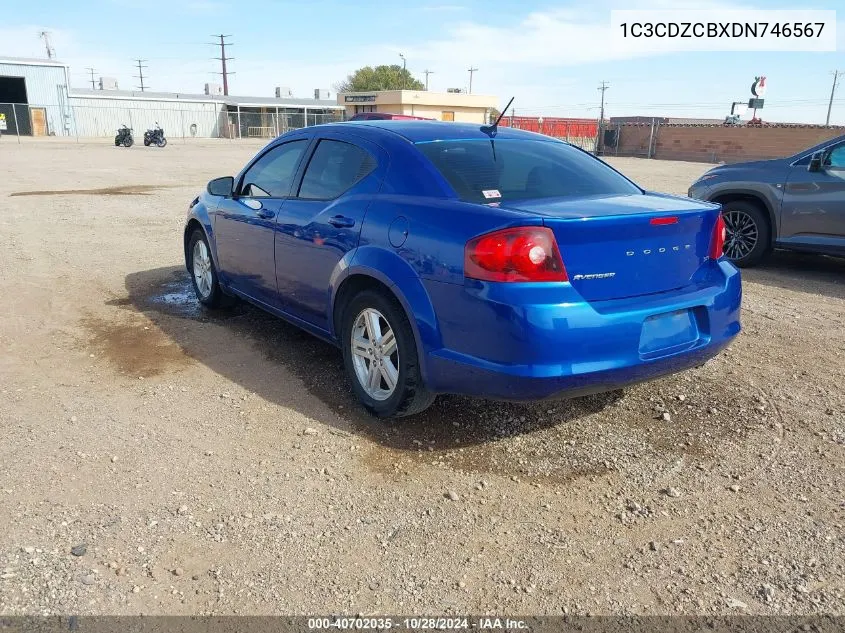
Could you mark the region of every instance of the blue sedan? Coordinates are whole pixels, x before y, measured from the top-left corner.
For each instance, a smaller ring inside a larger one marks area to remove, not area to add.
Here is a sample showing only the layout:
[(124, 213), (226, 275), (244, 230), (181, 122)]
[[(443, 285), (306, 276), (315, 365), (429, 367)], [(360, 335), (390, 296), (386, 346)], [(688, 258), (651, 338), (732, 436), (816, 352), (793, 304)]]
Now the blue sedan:
[(381, 418), (411, 415), (428, 407), (440, 392), (497, 399), (527, 401), (608, 391), (703, 364), (730, 343), (740, 330), (740, 273), (722, 254), (726, 230), (717, 204), (647, 192), (592, 155), (558, 140), (509, 128), (423, 121), (358, 121), (317, 126), (284, 134), (263, 148), (237, 176), (214, 179), (190, 205), (184, 233), (184, 256), (199, 302), (212, 309), (241, 298), (339, 346), (354, 393), (366, 408)]

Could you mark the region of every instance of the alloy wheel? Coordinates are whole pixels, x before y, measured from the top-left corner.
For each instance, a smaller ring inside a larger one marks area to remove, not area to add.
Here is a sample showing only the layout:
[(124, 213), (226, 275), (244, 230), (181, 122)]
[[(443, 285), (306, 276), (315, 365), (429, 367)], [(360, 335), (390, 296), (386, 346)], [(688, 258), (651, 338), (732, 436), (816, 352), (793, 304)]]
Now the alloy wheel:
[(724, 249), (724, 255), (733, 260), (738, 260), (747, 256), (754, 250), (759, 238), (759, 230), (753, 217), (744, 211), (740, 210), (728, 210), (723, 215), (726, 231), (726, 237)]
[(212, 276), (212, 264), (208, 248), (203, 240), (198, 240), (195, 244), (193, 250), (193, 273), (197, 288), (202, 298), (206, 299), (211, 295), (213, 281)]
[(352, 328), (350, 345), (356, 378), (366, 393), (376, 401), (386, 401), (394, 392), (399, 378), (399, 352), (394, 331), (382, 313), (372, 308), (366, 308), (357, 317)]

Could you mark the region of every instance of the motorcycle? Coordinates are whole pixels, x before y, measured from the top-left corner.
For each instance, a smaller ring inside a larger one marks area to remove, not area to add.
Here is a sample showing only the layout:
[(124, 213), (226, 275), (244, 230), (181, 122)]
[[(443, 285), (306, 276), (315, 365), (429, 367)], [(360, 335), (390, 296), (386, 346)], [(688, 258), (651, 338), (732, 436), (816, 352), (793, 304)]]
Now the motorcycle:
[(164, 135), (164, 131), (156, 121), (155, 127), (146, 131), (144, 135), (144, 145), (146, 146), (155, 145), (161, 148), (166, 147), (167, 141)]
[(119, 128), (116, 136), (115, 137), (115, 146), (123, 146), (127, 148), (131, 147), (134, 142), (131, 129), (124, 124), (121, 128)]

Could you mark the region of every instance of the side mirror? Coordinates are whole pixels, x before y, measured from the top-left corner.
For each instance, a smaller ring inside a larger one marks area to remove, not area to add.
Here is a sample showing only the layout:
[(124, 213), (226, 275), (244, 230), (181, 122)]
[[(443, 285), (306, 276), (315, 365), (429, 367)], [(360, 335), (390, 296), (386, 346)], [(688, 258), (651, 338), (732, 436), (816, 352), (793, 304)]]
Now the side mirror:
[(820, 151), (814, 153), (811, 157), (808, 167), (808, 172), (817, 172), (822, 171), (822, 167), (824, 152)]
[(207, 188), (208, 193), (212, 195), (226, 197), (232, 196), (234, 184), (234, 178), (230, 176), (231, 177), (223, 177), (212, 180), (208, 183)]

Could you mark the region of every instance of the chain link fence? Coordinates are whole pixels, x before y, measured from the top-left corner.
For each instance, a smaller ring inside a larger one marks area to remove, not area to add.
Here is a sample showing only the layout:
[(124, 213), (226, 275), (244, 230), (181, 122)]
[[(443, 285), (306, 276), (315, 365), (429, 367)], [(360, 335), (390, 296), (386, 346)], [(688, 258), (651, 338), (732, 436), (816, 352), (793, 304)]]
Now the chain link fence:
[(142, 137), (145, 130), (160, 125), (169, 139), (211, 139), (216, 138), (239, 139), (271, 139), (290, 130), (344, 120), (344, 109), (277, 107), (273, 106), (251, 107), (236, 107), (215, 103), (180, 103), (170, 107), (152, 101), (142, 107), (127, 107), (119, 105), (0, 103), (0, 138), (12, 137), (41, 137), (113, 138), (121, 126), (129, 127), (136, 138)]

